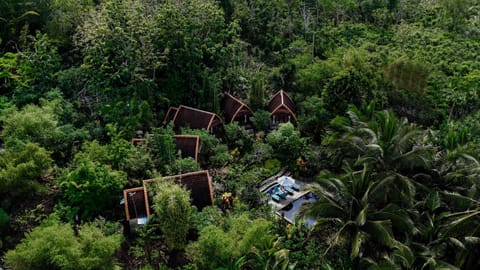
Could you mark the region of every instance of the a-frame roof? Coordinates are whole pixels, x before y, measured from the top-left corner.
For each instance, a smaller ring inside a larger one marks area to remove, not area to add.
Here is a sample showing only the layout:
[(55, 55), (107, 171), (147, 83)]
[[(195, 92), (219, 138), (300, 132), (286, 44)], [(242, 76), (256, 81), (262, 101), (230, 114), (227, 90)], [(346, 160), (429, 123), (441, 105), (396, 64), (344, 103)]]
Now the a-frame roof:
[(187, 127), (195, 129), (201, 128), (205, 129), (209, 129), (215, 126), (222, 124), (222, 121), (218, 115), (214, 113), (182, 105), (180, 105), (177, 110), (173, 118), (174, 125), (178, 127)]
[(291, 116), (296, 122), (295, 106), (292, 99), (290, 98), (284, 90), (279, 90), (270, 100), (268, 105), (268, 109), (270, 113), (271, 116), (279, 113), (292, 115)]
[[(181, 151), (181, 156), (184, 158), (188, 157), (192, 157), (196, 161), (198, 161), (199, 155), (201, 148), (201, 141), (199, 136), (195, 135), (174, 135), (174, 141), (176, 149)], [(132, 145), (136, 145), (140, 143), (143, 143), (147, 140), (144, 138), (132, 138), (131, 141)], [(147, 136), (153, 136), (153, 134), (147, 134)]]
[(236, 120), (236, 118), (241, 116), (248, 115), (253, 115), (253, 112), (245, 103), (228, 93), (226, 93), (224, 97), (223, 104), (222, 104), (226, 119), (226, 122), (231, 123)]
[[(194, 172), (171, 176), (164, 177), (160, 180), (172, 180), (177, 183), (184, 185), (190, 191), (193, 205), (197, 206), (200, 210), (204, 207), (213, 205), (214, 202), (213, 197), (213, 188), (211, 179), (208, 170)], [(156, 180), (150, 179), (142, 181), (147, 190), (148, 186)]]
[(174, 119), (176, 112), (177, 114), (178, 108), (176, 107), (170, 106), (166, 114), (164, 119), (164, 123), (168, 123)]
[(147, 195), (144, 186), (128, 189), (123, 190), (124, 203), (126, 219), (128, 221), (131, 219), (143, 217), (148, 217), (150, 213), (149, 210), (148, 196)]
[(181, 151), (181, 152), (182, 157), (191, 157), (196, 161), (198, 161), (200, 151), (201, 147), (201, 141), (199, 136), (195, 135), (174, 135), (175, 144), (177, 149)]

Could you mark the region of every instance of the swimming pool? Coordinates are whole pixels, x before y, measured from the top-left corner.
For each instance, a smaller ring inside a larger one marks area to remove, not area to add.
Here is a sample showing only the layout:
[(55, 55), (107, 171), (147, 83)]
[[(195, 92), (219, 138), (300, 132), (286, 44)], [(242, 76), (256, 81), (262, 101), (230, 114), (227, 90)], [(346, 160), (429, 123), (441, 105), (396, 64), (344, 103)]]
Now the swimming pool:
[[(317, 199), (316, 195), (315, 194), (311, 192), (307, 192), (307, 193), (303, 195), (296, 199), (277, 211), (277, 214), (284, 217), (287, 221), (293, 224), (295, 223), (297, 213), (300, 211), (302, 205), (306, 203), (316, 201)], [(305, 223), (310, 227), (316, 224), (316, 223), (315, 219), (311, 218), (308, 218), (304, 219)]]

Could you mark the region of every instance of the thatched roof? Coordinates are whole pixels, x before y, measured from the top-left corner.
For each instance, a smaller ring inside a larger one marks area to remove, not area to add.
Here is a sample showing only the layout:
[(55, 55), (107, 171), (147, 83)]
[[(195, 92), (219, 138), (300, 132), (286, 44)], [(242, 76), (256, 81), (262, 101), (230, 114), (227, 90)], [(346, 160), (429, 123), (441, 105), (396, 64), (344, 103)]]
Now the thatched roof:
[[(190, 191), (192, 200), (192, 204), (196, 206), (200, 210), (204, 207), (213, 205), (213, 188), (210, 176), (207, 170), (203, 170), (205, 171), (200, 171), (171, 176), (164, 177), (161, 179), (165, 180), (169, 179), (174, 181), (185, 186)], [(145, 187), (148, 187), (155, 180), (151, 179), (143, 181)]]
[(123, 190), (125, 213), (127, 222), (128, 220), (142, 217), (146, 217), (150, 215), (149, 208), (148, 197), (146, 193), (145, 189), (142, 185), (142, 187), (127, 189)]
[[(200, 154), (200, 150), (202, 146), (201, 141), (199, 136), (195, 135), (174, 135), (173, 137), (176, 149), (181, 151), (183, 158), (190, 157), (198, 161), (198, 155)], [(136, 146), (138, 143), (143, 143), (147, 140), (143, 138), (132, 138), (131, 143)], [(153, 134), (148, 134), (148, 136), (153, 136)]]
[(201, 141), (199, 136), (193, 135), (175, 135), (174, 137), (177, 150), (180, 150), (183, 158), (187, 157), (191, 157), (196, 161), (198, 161), (200, 151), (201, 147)]
[(226, 122), (231, 123), (234, 121), (242, 120), (241, 119), (246, 116), (249, 117), (253, 115), (253, 112), (245, 103), (238, 99), (228, 93), (226, 93), (223, 99), (222, 104), (226, 119)]
[(268, 105), (268, 109), (271, 117), (274, 115), (287, 115), (291, 116), (292, 121), (296, 121), (295, 106), (291, 98), (287, 95), (285, 91), (281, 90), (280, 90), (271, 98)]
[[(200, 151), (201, 147), (201, 141), (199, 136), (195, 135), (174, 135), (174, 141), (176, 149), (181, 151), (181, 156), (184, 158), (188, 157), (192, 157), (196, 161), (198, 161)], [(144, 138), (132, 138), (131, 143), (135, 146), (140, 143), (143, 143), (147, 140)], [(153, 134), (148, 134), (148, 136), (153, 136)]]
[[(177, 109), (172, 119), (171, 119), (176, 127), (187, 127), (195, 129), (209, 129), (222, 124), (222, 120), (220, 118), (217, 114), (186, 106), (180, 105)], [(175, 109), (174, 107), (170, 107), (170, 108), (165, 119), (169, 119)]]
[(177, 113), (178, 109), (177, 107), (172, 107), (174, 106), (170, 107), (169, 108), (165, 116), (164, 121), (165, 123), (169, 123), (169, 122), (173, 121), (174, 118), (176, 113)]

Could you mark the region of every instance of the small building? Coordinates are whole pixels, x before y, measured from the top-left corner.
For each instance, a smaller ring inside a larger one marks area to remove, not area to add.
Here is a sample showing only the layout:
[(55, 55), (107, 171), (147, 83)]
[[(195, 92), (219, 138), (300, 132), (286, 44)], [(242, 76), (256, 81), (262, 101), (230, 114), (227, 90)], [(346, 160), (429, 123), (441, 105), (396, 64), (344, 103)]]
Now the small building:
[(138, 227), (146, 223), (148, 219), (149, 213), (149, 206), (148, 197), (145, 188), (143, 187), (139, 187), (128, 189), (123, 190), (123, 197), (125, 212), (126, 221), (129, 222), (130, 228), (132, 232)]
[(178, 108), (176, 107), (170, 106), (166, 114), (164, 119), (164, 123), (168, 124), (169, 123), (174, 119), (176, 112), (177, 114)]
[(174, 128), (178, 129), (179, 128), (183, 127), (195, 129), (204, 129), (208, 130), (212, 134), (218, 135), (222, 134), (223, 130), (223, 123), (221, 119), (217, 114), (210, 112), (182, 105), (181, 104), (178, 108), (170, 107), (166, 115), (164, 120), (166, 123), (173, 122)]
[(296, 124), (297, 121), (295, 111), (295, 106), (291, 98), (287, 95), (285, 91), (279, 90), (270, 100), (268, 106), (268, 111), (270, 112), (270, 116), (273, 125), (278, 125), (276, 124), (290, 122)]
[(244, 126), (251, 124), (250, 118), (253, 116), (253, 112), (245, 103), (226, 92), (222, 101), (222, 107), (224, 112), (226, 123), (231, 123), (235, 121), (239, 123), (239, 125)]
[[(172, 180), (177, 183), (185, 186), (190, 192), (192, 200), (192, 204), (196, 206), (200, 210), (207, 206), (211, 206), (214, 204), (213, 193), (213, 188), (211, 178), (207, 169), (203, 171), (194, 172), (171, 176), (164, 177), (156, 181), (167, 180)], [(152, 183), (157, 180), (152, 179), (142, 181), (146, 190), (150, 190)], [(148, 217), (150, 214), (150, 210), (147, 211)]]
[[(182, 158), (192, 157), (194, 160), (198, 162), (200, 150), (201, 150), (201, 141), (199, 136), (195, 135), (174, 135), (174, 141), (176, 149), (181, 151)], [(143, 143), (147, 140), (144, 138), (132, 138), (131, 143), (135, 146), (141, 143)], [(152, 137), (153, 134), (146, 135)]]
[(199, 136), (195, 135), (174, 135), (175, 145), (176, 145), (176, 149), (181, 151), (181, 154), (182, 158), (190, 157), (194, 159), (197, 163), (199, 159), (199, 155), (201, 147), (201, 141)]

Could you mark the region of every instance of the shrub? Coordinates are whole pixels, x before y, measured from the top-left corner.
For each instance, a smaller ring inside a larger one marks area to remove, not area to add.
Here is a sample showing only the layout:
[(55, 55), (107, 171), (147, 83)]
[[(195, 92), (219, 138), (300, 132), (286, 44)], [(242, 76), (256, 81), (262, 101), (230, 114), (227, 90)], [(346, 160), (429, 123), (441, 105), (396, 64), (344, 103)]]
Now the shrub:
[(13, 270), (32, 269), (30, 270), (43, 269), (105, 269), (117, 269), (114, 253), (119, 249), (122, 241), (122, 236), (118, 234), (108, 235), (104, 234), (100, 229), (93, 225), (89, 224), (82, 225), (77, 238), (70, 224), (55, 222), (47, 226), (46, 224), (36, 228), (23, 239), (19, 245), (13, 250), (8, 251), (5, 256), (5, 261), (8, 267)]
[(185, 246), (187, 242), (187, 234), (190, 227), (190, 216), (192, 209), (190, 202), (190, 192), (170, 181), (156, 181), (156, 194), (154, 198), (153, 208), (158, 218), (161, 230), (164, 236), (167, 247), (171, 250), (182, 250)]
[(82, 218), (89, 219), (110, 210), (115, 209), (121, 191), (127, 182), (127, 178), (124, 172), (112, 170), (110, 166), (98, 162), (88, 161), (84, 161), (75, 168), (68, 170), (57, 180), (62, 190), (63, 200), (67, 200), (68, 204), (80, 211)]

